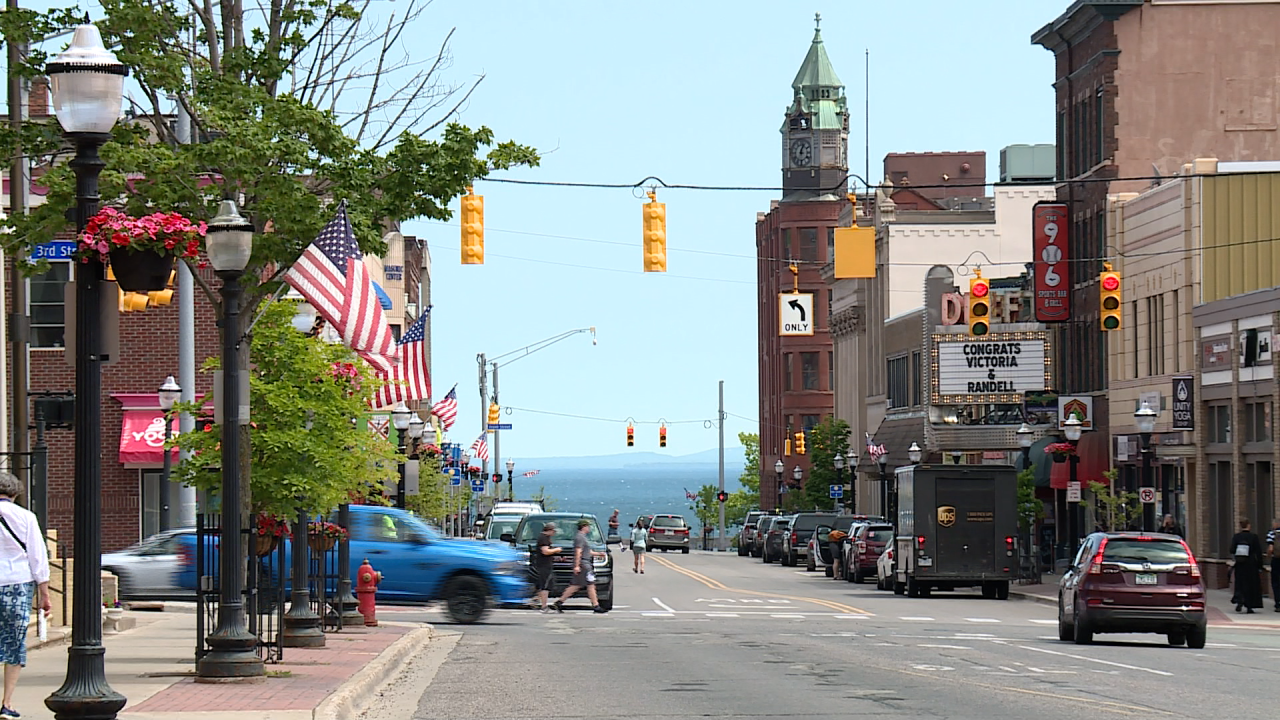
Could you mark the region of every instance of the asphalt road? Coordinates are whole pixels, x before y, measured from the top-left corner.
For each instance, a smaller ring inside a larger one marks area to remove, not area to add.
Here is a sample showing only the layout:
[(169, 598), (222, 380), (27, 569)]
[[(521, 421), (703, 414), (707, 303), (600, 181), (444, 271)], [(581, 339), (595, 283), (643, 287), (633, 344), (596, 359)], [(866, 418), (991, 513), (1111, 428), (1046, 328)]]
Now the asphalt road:
[(542, 615), (530, 610), (496, 610), (483, 625), (450, 626), (439, 612), (406, 609), (386, 614), (387, 619), (429, 621), (442, 633), (430, 652), (407, 666), (398, 697), (390, 697), (369, 716), (418, 719), (601, 718), (1034, 718), (1044, 720), (1138, 716), (1146, 718), (1270, 717), (1275, 713), (1275, 669), (1280, 666), (1280, 631), (1211, 626), (1206, 649), (1171, 648), (1156, 635), (1105, 635), (1091, 647), (1057, 641), (1055, 607), (1031, 602), (986, 600), (973, 593), (935, 593), (931, 598), (911, 599), (805, 572), (730, 554), (650, 554), (645, 575), (632, 574), (630, 553), (615, 553), (620, 572), (615, 610), (607, 615), (592, 615), (583, 601), (563, 614)]

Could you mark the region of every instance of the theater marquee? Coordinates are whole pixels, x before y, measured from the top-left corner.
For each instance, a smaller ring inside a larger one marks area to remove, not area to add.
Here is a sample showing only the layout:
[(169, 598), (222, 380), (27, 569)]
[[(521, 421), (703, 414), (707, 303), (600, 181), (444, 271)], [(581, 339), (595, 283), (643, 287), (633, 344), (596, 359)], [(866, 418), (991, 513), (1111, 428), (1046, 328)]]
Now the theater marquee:
[(980, 338), (965, 335), (941, 334), (933, 336), (931, 366), (931, 391), (933, 404), (979, 404), (988, 403), (1011, 404), (1022, 403), (1026, 391), (1042, 391), (1050, 386), (1051, 350), (1047, 332), (1033, 332), (994, 333)]

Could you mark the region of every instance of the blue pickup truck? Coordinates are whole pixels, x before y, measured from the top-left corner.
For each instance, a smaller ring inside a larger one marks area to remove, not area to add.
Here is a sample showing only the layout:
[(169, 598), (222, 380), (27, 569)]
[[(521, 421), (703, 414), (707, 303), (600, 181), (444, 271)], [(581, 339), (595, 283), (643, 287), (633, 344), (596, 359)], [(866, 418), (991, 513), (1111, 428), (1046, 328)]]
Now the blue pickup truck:
[[(481, 620), (491, 605), (525, 604), (530, 595), (530, 587), (516, 551), (509, 547), (476, 541), (446, 538), (420, 519), (401, 509), (375, 506), (351, 506), (350, 511), (350, 570), (353, 583), (360, 565), (366, 558), (383, 575), (377, 594), (379, 603), (420, 604), (436, 601), (445, 603), (450, 618), (457, 623), (473, 623)], [(183, 589), (195, 590), (198, 582), (194, 559), (196, 539), (194, 531), (179, 536), (181, 558), (176, 575), (176, 584)], [(207, 550), (216, 554), (217, 539), (211, 536)]]

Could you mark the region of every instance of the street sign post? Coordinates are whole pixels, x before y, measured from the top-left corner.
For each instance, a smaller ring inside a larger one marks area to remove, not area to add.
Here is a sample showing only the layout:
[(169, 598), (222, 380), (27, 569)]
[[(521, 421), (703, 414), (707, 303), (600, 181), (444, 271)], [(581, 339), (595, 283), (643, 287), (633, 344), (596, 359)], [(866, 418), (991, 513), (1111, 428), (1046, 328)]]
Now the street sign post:
[(1066, 498), (1067, 502), (1081, 502), (1081, 484), (1078, 482), (1069, 482), (1066, 494)]
[(73, 258), (76, 248), (77, 243), (74, 241), (54, 241), (33, 246), (29, 260), (69, 260)]
[(834, 484), (829, 486), (829, 497), (835, 499), (839, 499), (843, 497), (844, 491), (844, 487), (841, 485), (836, 485)]
[(779, 336), (810, 336), (814, 334), (813, 293), (779, 293)]
[(491, 431), (498, 430), (512, 430), (512, 424), (508, 423), (487, 423), (487, 430)]
[(1154, 504), (1156, 495), (1154, 487), (1141, 487), (1139, 490), (1139, 495), (1140, 501), (1144, 504)]
[(455, 486), (460, 486), (462, 483), (461, 469), (457, 467), (453, 467), (449, 469), (450, 479), (450, 485)]
[(479, 479), (473, 479), (471, 485), (471, 489), (473, 492), (480, 493), (484, 492), (485, 488), (485, 484), (483, 478)]

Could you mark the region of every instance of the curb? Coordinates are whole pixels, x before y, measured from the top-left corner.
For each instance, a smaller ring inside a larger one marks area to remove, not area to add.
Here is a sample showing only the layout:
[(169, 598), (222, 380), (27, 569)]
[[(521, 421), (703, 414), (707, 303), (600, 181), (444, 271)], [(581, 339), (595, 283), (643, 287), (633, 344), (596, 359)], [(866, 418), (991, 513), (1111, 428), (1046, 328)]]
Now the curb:
[(1032, 593), (1022, 592), (1011, 589), (1009, 594), (1011, 598), (1016, 598), (1020, 600), (1055, 606), (1057, 605), (1057, 599), (1047, 596)]
[(395, 642), (322, 701), (312, 713), (313, 720), (351, 720), (366, 707), (381, 687), (392, 679), (402, 668), (407, 659), (418, 652), (430, 642), (434, 633), (434, 628), (428, 625), (409, 632)]

